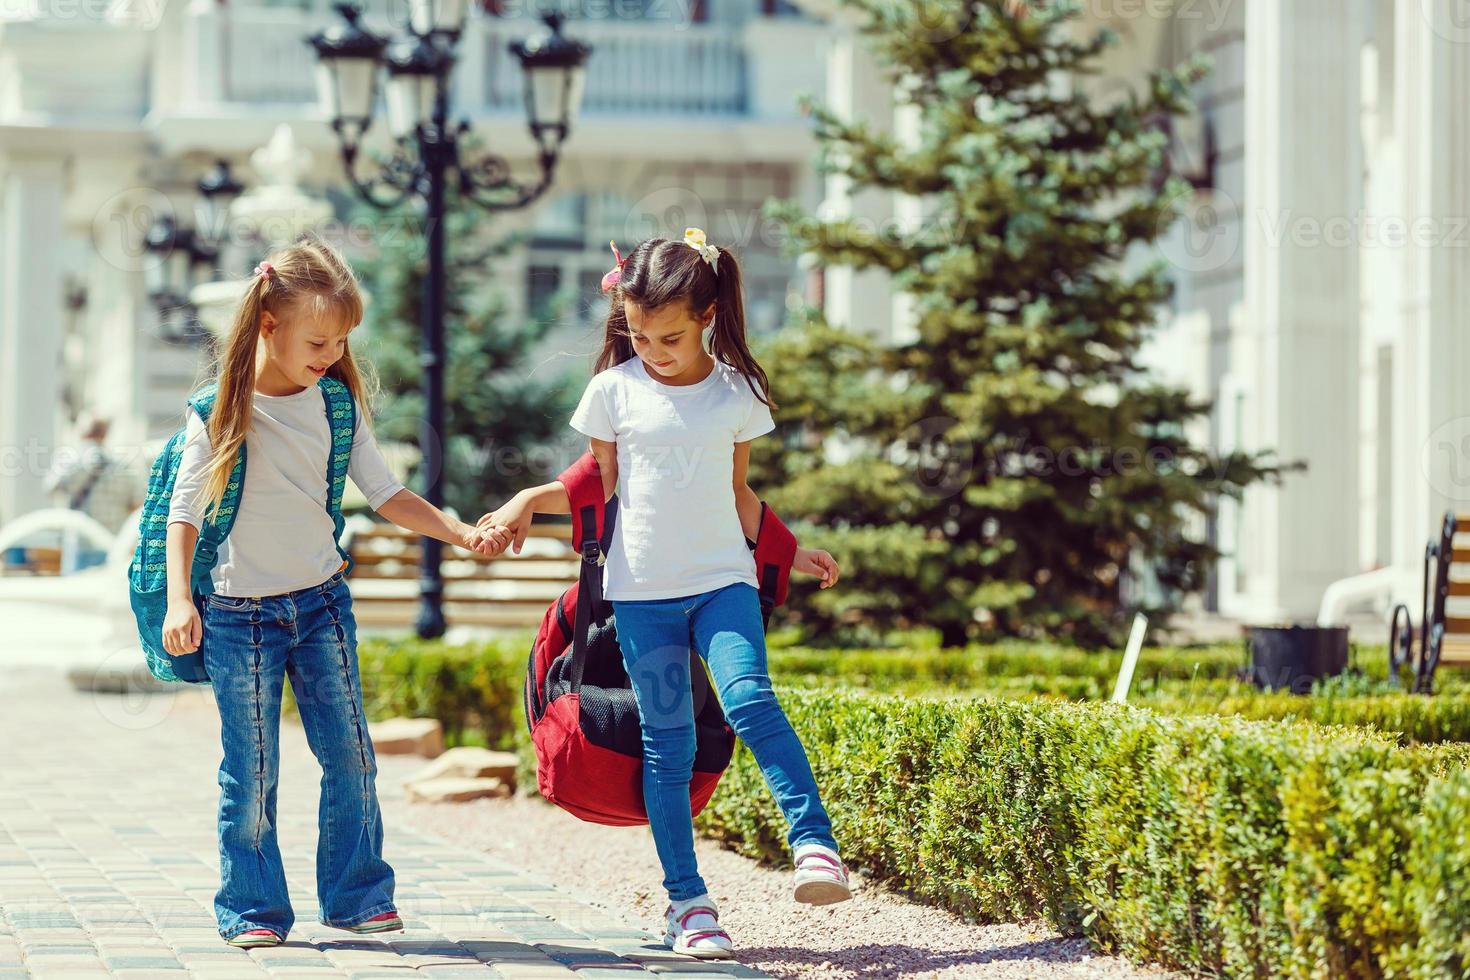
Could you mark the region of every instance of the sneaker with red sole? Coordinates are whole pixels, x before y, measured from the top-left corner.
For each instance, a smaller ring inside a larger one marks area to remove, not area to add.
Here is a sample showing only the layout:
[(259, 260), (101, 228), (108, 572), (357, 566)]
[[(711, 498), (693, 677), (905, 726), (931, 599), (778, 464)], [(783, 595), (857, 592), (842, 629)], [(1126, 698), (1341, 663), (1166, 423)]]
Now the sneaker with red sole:
[(394, 931), (400, 931), (404, 928), (400, 915), (395, 911), (389, 911), (374, 916), (355, 925), (338, 927), (354, 933), (363, 934)]
[(255, 928), (239, 933), (225, 940), (230, 945), (241, 948), (250, 948), (281, 945), (285, 939), (272, 930), (263, 928)]

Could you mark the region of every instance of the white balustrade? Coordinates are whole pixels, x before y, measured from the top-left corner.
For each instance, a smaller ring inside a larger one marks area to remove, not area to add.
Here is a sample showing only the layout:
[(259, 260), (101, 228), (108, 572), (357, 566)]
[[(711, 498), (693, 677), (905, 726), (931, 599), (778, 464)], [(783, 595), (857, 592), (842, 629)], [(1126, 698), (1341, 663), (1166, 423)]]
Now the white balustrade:
[[(738, 25), (716, 24), (675, 25), (664, 21), (577, 21), (567, 24), (567, 33), (592, 45), (583, 112), (590, 114), (666, 115), (670, 114), (739, 115), (748, 111), (744, 33)], [(314, 75), (317, 56), (304, 39), (329, 21), (329, 15), (317, 9), (236, 5), (211, 12), (211, 25), (220, 32), (218, 62), (199, 61), (197, 72), (218, 72), (219, 86), (198, 84), (200, 91), (218, 91), (226, 102), (250, 104), (308, 104), (315, 100)], [(460, 45), (461, 63), (484, 73), (478, 87), (472, 78), (458, 88), (470, 101), (457, 107), (463, 112), (522, 110), (522, 71), (509, 49), (510, 42), (542, 29), (531, 18), (475, 18), (468, 24)], [(365, 19), (374, 30), (385, 30), (390, 23), (374, 4)]]

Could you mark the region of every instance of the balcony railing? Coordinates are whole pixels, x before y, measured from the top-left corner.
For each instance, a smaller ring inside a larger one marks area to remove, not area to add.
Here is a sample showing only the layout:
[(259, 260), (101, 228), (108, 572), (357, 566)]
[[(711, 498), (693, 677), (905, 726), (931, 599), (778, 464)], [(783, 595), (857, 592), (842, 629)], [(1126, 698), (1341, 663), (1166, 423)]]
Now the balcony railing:
[[(746, 110), (745, 53), (737, 27), (701, 24), (676, 27), (667, 23), (607, 22), (583, 21), (568, 25), (568, 33), (591, 44), (594, 52), (588, 63), (583, 111), (587, 113), (708, 114), (743, 114)], [(520, 108), (523, 97), (523, 75), (517, 62), (506, 46), (511, 40), (527, 35), (531, 27), (522, 21), (489, 22), (483, 33), (485, 74), (484, 105), (492, 109)]]
[[(582, 112), (590, 114), (662, 114), (739, 115), (747, 113), (746, 58), (742, 33), (737, 25), (694, 24), (681, 26), (666, 22), (578, 21), (568, 24), (568, 33), (593, 45)], [(315, 10), (242, 6), (216, 7), (195, 30), (218, 30), (218, 60), (199, 58), (198, 72), (219, 71), (218, 86), (202, 85), (200, 89), (217, 91), (224, 102), (252, 104), (300, 104), (314, 101), (315, 54), (303, 39), (328, 21), (325, 15)], [(460, 62), (456, 79), (458, 107), (461, 112), (519, 110), (523, 96), (521, 70), (507, 47), (510, 41), (531, 35), (539, 26), (530, 19), (475, 18), (468, 25), (459, 46)], [(369, 23), (379, 30), (387, 27), (385, 19), (373, 18), (369, 10)]]

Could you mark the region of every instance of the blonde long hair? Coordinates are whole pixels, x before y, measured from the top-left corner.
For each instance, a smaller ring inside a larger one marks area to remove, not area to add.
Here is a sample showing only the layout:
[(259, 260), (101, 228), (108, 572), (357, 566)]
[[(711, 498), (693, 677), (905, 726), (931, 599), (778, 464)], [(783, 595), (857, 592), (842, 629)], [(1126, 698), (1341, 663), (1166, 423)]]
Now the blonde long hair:
[[(205, 488), (207, 511), (211, 513), (220, 505), (251, 419), (263, 312), (269, 312), (282, 326), (297, 316), (309, 315), (354, 328), (362, 319), (363, 303), (356, 276), (334, 246), (310, 234), (266, 257), (272, 268), (270, 275), (256, 275), (248, 282), (227, 337), (219, 347), (214, 372), (219, 384), (215, 404), (207, 425), (212, 451)], [(342, 356), (327, 372), (345, 384), (365, 414), (377, 384), (370, 372), (360, 369), (348, 344)]]

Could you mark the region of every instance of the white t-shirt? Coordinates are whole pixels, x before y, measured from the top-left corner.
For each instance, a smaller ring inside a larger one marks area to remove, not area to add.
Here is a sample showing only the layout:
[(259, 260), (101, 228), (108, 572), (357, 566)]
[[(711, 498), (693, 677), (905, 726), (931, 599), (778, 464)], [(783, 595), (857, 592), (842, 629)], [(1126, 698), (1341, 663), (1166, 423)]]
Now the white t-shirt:
[[(243, 597), (276, 595), (320, 584), (332, 576), (343, 564), (334, 542), (334, 522), (326, 509), (331, 432), (322, 391), (314, 384), (292, 395), (272, 396), (254, 392), (251, 424), (246, 435), (246, 475), (235, 523), (221, 547), (211, 578), (216, 592), (224, 596)], [(170, 504), (169, 522), (186, 522), (200, 528), (207, 504), (203, 497), (211, 448), (207, 427), (191, 406), (187, 411), (187, 435)], [(403, 488), (383, 459), (359, 405), (348, 473), (374, 511)]]
[(623, 600), (659, 599), (690, 596), (739, 582), (757, 586), (754, 559), (747, 545), (736, 507), (733, 483), (734, 445), (771, 431), (775, 426), (769, 410), (739, 372), (718, 360), (706, 379), (690, 385), (670, 385), (651, 377), (640, 358), (635, 357), (592, 377), (570, 422), (574, 429), (591, 437), (617, 443), (619, 512), (605, 567), (604, 597)]

